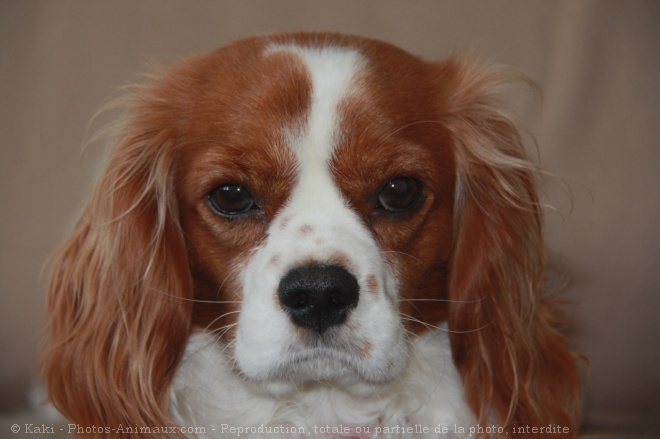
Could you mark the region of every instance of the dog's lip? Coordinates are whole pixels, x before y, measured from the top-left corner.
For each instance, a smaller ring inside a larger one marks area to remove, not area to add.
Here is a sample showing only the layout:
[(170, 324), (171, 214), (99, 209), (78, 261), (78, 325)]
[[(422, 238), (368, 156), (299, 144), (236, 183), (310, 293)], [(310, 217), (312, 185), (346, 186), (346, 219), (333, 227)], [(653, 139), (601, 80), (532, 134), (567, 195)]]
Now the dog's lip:
[(277, 369), (273, 370), (272, 378), (289, 382), (307, 385), (317, 385), (317, 384), (343, 387), (343, 382), (348, 379), (351, 382), (365, 382), (370, 381), (359, 370), (357, 366), (354, 362), (340, 358), (336, 355), (328, 355), (318, 354), (318, 355), (299, 357), (284, 362)]
[(359, 360), (358, 354), (351, 349), (339, 349), (332, 346), (322, 345), (318, 345), (313, 347), (308, 347), (296, 350), (291, 350), (281, 358), (274, 370), (278, 371), (277, 375), (289, 373), (316, 367), (331, 367), (344, 370), (348, 368), (353, 371), (357, 371), (357, 364)]
[[(282, 376), (298, 373), (313, 375), (318, 372), (324, 370), (334, 376), (353, 374), (360, 377), (363, 381), (376, 382), (388, 381), (393, 377), (384, 369), (365, 358), (355, 347), (340, 349), (330, 346), (319, 346), (295, 351), (291, 351), (281, 358), (277, 365), (273, 370), (275, 375)], [(374, 378), (380, 374), (383, 378)]]
[(288, 352), (284, 359), (284, 363), (293, 364), (293, 365), (301, 363), (330, 359), (339, 361), (343, 363), (352, 364), (357, 358), (357, 354), (351, 349), (341, 349), (330, 345), (320, 344), (316, 346), (305, 348)]

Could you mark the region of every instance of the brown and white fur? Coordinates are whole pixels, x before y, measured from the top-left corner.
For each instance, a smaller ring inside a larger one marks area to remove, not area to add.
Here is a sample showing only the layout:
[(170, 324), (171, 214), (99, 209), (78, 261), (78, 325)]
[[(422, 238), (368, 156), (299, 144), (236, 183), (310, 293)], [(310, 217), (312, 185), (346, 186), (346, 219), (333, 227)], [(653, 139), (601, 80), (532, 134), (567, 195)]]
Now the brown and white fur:
[[(535, 167), (528, 161), (518, 131), (502, 111), (496, 92), (512, 78), (505, 70), (475, 66), (457, 58), (429, 63), (383, 42), (333, 34), (289, 34), (245, 39), (175, 67), (132, 96), (126, 117), (92, 197), (73, 232), (54, 259), (48, 300), (49, 328), (43, 367), (49, 398), (65, 417), (99, 436), (119, 436), (89, 427), (198, 425), (211, 437), (236, 437), (227, 427), (242, 427), (243, 437), (260, 437), (257, 427), (281, 426), (279, 437), (373, 437), (380, 427), (380, 437), (446, 437), (435, 428), (461, 426), (475, 435), (471, 427), (493, 425), (502, 435), (519, 426), (561, 425), (571, 438), (577, 433), (580, 399), (576, 359), (557, 332), (553, 302), (540, 295), (544, 263), (541, 211), (535, 187)], [(393, 429), (402, 425), (425, 425), (430, 431), (423, 435)], [(348, 427), (348, 433), (314, 430), (322, 426)], [(298, 436), (294, 427), (307, 429)]]

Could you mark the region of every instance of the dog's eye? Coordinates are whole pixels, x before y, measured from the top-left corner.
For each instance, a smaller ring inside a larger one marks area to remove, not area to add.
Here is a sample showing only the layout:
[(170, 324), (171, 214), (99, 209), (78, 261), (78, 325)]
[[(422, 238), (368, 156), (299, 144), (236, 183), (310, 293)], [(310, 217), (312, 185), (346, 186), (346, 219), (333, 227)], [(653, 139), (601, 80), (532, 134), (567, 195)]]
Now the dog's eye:
[(244, 186), (237, 184), (224, 184), (217, 187), (210, 192), (207, 197), (209, 205), (214, 212), (219, 215), (228, 217), (237, 215), (244, 214), (255, 208), (254, 198), (248, 189)]
[(379, 205), (386, 210), (392, 212), (404, 212), (415, 208), (419, 203), (422, 197), (422, 188), (420, 184), (412, 178), (406, 177), (398, 177), (387, 182), (382, 188), (379, 194), (378, 199)]

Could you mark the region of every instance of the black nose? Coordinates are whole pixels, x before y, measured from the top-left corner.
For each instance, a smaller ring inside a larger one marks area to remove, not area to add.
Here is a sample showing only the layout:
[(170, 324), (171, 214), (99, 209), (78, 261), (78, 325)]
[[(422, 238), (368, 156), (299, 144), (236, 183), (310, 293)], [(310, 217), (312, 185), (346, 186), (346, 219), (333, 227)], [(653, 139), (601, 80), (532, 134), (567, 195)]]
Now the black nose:
[(334, 265), (310, 265), (295, 268), (288, 272), (281, 280), (278, 293), (280, 302), (294, 323), (299, 326), (313, 329), (319, 333), (323, 333), (328, 327), (343, 323), (350, 311), (357, 305), (359, 297), (359, 286), (356, 278), (344, 268)]

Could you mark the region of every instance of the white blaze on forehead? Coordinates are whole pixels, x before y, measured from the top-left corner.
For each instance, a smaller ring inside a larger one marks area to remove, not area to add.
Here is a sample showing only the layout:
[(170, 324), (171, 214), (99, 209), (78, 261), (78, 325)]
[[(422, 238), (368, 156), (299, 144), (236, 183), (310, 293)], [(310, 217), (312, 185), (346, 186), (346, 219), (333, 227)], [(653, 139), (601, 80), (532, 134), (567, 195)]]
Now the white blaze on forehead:
[[(343, 101), (359, 91), (358, 78), (367, 61), (355, 50), (340, 48), (309, 48), (292, 45), (272, 45), (263, 56), (278, 53), (290, 54), (303, 65), (307, 73), (307, 83), (300, 85), (310, 87), (311, 99), (307, 113), (297, 125), (282, 128), (286, 140), (298, 163), (298, 179), (286, 203), (275, 216), (270, 224), (267, 239), (255, 249), (241, 273), (243, 297), (234, 347), (235, 360), (242, 372), (250, 378), (264, 381), (267, 391), (276, 394), (296, 388), (295, 380), (339, 380), (350, 384), (352, 379), (374, 382), (387, 381), (402, 371), (408, 359), (408, 347), (395, 304), (397, 294), (395, 277), (381, 256), (380, 250), (369, 229), (347, 203), (333, 177), (331, 168), (334, 151), (342, 140), (340, 109)], [(362, 323), (337, 327), (334, 343), (321, 343), (315, 348), (308, 346), (304, 337), (300, 337), (288, 315), (277, 302), (279, 283), (288, 271), (304, 263), (327, 263), (342, 264), (358, 281), (361, 291), (370, 291), (369, 285), (375, 278), (379, 291), (375, 294), (362, 294), (357, 305), (348, 316), (349, 321)], [(359, 354), (365, 345), (370, 346), (368, 354)]]
[(335, 47), (314, 48), (291, 45), (272, 45), (266, 53), (286, 52), (298, 56), (308, 72), (312, 95), (311, 103), (304, 127), (293, 127), (289, 132), (289, 143), (297, 156), (300, 167), (299, 187), (306, 188), (299, 194), (306, 198), (304, 194), (315, 197), (327, 195), (327, 191), (333, 187), (329, 166), (335, 148), (341, 136), (338, 108), (341, 101), (350, 95), (353, 82), (365, 61), (357, 51), (350, 49)]

